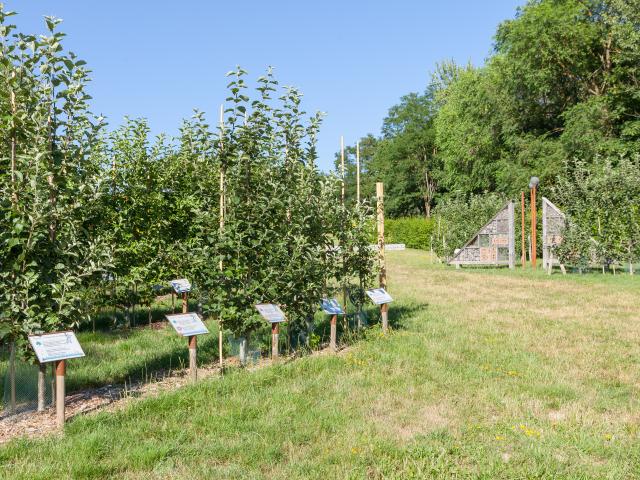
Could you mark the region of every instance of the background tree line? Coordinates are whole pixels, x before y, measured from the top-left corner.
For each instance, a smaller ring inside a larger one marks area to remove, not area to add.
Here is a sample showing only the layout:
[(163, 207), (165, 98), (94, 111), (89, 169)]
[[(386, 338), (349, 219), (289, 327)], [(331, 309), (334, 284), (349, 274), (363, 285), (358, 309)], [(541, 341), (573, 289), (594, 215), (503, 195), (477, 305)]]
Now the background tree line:
[[(554, 200), (573, 217), (571, 223), (595, 238), (599, 245), (608, 245), (609, 257), (637, 256), (637, 233), (639, 225), (637, 175), (619, 175), (619, 171), (636, 172), (640, 146), (640, 2), (636, 0), (531, 0), (519, 9), (515, 17), (500, 24), (495, 35), (493, 52), (482, 67), (443, 62), (437, 66), (424, 92), (406, 94), (397, 105), (391, 107), (378, 136), (368, 135), (360, 140), (363, 195), (373, 196), (376, 181), (385, 182), (387, 213), (392, 217), (429, 216), (451, 202), (463, 200), (469, 204), (475, 196), (493, 193), (505, 199), (517, 199), (520, 191), (526, 190), (530, 176), (539, 176), (541, 194)], [(354, 183), (355, 147), (347, 148), (347, 182)], [(586, 199), (600, 199), (607, 216), (591, 214), (597, 207)], [(474, 223), (479, 226), (493, 214), (488, 211)], [(615, 181), (590, 181), (603, 176), (616, 176)], [(626, 198), (631, 206), (620, 204)], [(336, 169), (340, 160), (336, 154)]]

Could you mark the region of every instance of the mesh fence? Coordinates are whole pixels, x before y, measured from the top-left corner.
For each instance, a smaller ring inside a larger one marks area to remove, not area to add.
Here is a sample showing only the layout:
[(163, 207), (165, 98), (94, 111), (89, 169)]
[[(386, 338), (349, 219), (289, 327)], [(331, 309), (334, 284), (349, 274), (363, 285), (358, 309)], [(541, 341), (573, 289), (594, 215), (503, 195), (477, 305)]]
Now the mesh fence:
[[(2, 395), (0, 405), (0, 416), (4, 417), (30, 410), (36, 410), (38, 403), (38, 366), (24, 361), (18, 354), (14, 353), (12, 344), (1, 344), (0, 349), (0, 388)], [(46, 369), (45, 380), (45, 406), (51, 405), (53, 399), (52, 390), (52, 373), (50, 367)]]

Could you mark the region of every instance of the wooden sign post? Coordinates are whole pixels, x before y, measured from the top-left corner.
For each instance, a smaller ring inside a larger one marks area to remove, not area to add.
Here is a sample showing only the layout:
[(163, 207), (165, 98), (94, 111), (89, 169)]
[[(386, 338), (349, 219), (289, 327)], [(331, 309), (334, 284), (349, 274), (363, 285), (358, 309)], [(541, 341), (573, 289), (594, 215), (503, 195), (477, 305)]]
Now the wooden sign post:
[(388, 294), (384, 288), (379, 288), (377, 289), (371, 289), (366, 292), (369, 297), (376, 305), (380, 305), (381, 316), (382, 330), (385, 335), (388, 331), (388, 304), (393, 301), (392, 297)]
[[(170, 282), (176, 294), (181, 294), (182, 300), (182, 314), (184, 315), (188, 313), (188, 294), (191, 289), (191, 283), (186, 279), (178, 279)], [(189, 365), (190, 375), (193, 381), (197, 381), (197, 337), (198, 333), (188, 336), (187, 335), (189, 354)]]
[(55, 367), (55, 400), (57, 425), (62, 428), (65, 422), (65, 385), (66, 363), (67, 359), (84, 357), (85, 355), (74, 333), (70, 331), (28, 336), (29, 341), (36, 354), (38, 361), (42, 364), (52, 362)]
[(256, 308), (262, 317), (271, 324), (272, 344), (272, 360), (276, 360), (279, 356), (279, 324), (287, 321), (283, 312), (278, 305), (272, 304), (257, 304)]
[(337, 351), (337, 316), (346, 314), (343, 308), (335, 298), (329, 299), (324, 298), (321, 302), (321, 307), (325, 314), (331, 315), (330, 328), (330, 347), (333, 351)]
[(189, 357), (189, 372), (190, 376), (193, 381), (197, 381), (197, 336), (209, 333), (209, 331), (198, 315), (193, 312), (185, 313), (165, 316), (177, 333), (188, 339)]

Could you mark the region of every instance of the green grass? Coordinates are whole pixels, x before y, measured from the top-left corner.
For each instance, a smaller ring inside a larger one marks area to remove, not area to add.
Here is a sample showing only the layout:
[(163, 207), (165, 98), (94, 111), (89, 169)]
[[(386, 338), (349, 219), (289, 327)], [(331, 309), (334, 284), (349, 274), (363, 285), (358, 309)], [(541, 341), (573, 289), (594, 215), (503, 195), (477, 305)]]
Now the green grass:
[(640, 477), (640, 372), (639, 279), (626, 276), (567, 276), (504, 270), (457, 270), (431, 264), (424, 252), (408, 251), (389, 254), (389, 289), (397, 299), (390, 311), (396, 330), (384, 338), (373, 328), (365, 339), (341, 355), (317, 355), (253, 372), (237, 371), (156, 398), (137, 401), (123, 411), (84, 416), (69, 423), (64, 436), (32, 441), (18, 440), (0, 448), (0, 478), (24, 479), (51, 478), (268, 478), (272, 479), (341, 478), (612, 478)]

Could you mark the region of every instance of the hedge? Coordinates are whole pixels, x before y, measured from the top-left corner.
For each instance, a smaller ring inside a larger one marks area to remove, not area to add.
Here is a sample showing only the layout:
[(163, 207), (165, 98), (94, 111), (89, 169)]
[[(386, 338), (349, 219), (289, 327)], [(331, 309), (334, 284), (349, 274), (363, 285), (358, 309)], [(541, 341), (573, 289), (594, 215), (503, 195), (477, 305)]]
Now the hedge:
[(404, 243), (407, 248), (411, 248), (429, 250), (434, 229), (436, 223), (433, 218), (428, 219), (421, 217), (406, 217), (408, 218), (385, 219), (385, 243)]

